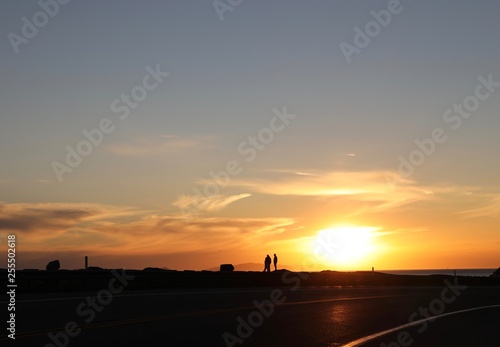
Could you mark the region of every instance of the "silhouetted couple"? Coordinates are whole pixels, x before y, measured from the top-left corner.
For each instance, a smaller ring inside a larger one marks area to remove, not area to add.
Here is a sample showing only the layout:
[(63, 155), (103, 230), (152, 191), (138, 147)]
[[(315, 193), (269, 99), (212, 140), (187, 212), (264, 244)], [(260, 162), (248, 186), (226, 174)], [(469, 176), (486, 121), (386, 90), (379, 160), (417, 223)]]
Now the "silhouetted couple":
[[(270, 272), (271, 261), (271, 257), (268, 255), (267, 255), (264, 262), (265, 267), (264, 268), (263, 272)], [(273, 260), (275, 271), (277, 270), (278, 257), (274, 253), (274, 258)]]

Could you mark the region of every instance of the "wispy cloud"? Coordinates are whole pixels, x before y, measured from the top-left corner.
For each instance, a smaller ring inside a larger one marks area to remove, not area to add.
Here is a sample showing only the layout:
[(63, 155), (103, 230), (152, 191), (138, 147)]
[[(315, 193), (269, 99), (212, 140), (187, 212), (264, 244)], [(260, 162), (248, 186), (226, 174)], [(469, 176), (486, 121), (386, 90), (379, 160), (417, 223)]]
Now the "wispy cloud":
[[(296, 197), (336, 198), (345, 209), (345, 217), (367, 213), (380, 212), (400, 207), (421, 201), (455, 201), (457, 196), (470, 195), (478, 187), (447, 185), (443, 183), (432, 185), (424, 185), (412, 179), (401, 179), (396, 189), (388, 184), (387, 171), (337, 171), (267, 170), (266, 175), (259, 178), (233, 178), (230, 184), (232, 188), (244, 190), (252, 193)], [(494, 205), (491, 209), (495, 210)]]
[(459, 212), (463, 217), (467, 218), (490, 217), (500, 217), (500, 195), (489, 195), (484, 199), (487, 201), (480, 202), (479, 206), (463, 211)]
[(375, 193), (380, 194), (385, 194), (390, 192), (382, 172), (377, 172), (304, 172), (298, 171), (293, 173), (284, 173), (279, 177), (266, 179), (252, 180), (234, 179), (231, 185), (247, 188), (257, 192), (278, 195), (316, 196), (337, 195), (350, 195), (371, 194)]
[(236, 178), (231, 181), (232, 186), (240, 189), (263, 194), (290, 196), (333, 197), (362, 202), (364, 204), (355, 212), (379, 211), (397, 207), (416, 201), (431, 199), (436, 192), (443, 188), (424, 187), (418, 186), (414, 180), (403, 180), (395, 191), (387, 183), (386, 172), (378, 171), (332, 171), (324, 172), (296, 171), (275, 171), (269, 178), (253, 179), (240, 179)]
[(94, 252), (119, 253), (127, 252), (137, 254), (155, 252), (160, 254), (193, 251), (204, 251), (208, 249), (233, 248), (237, 246), (243, 248), (254, 247), (267, 241), (271, 235), (280, 234), (296, 228), (294, 219), (283, 218), (198, 218), (187, 223), (182, 215), (161, 216), (145, 211), (113, 206), (106, 206), (94, 204), (0, 204), (0, 228), (17, 234), (25, 252), (40, 251), (41, 244), (49, 251), (57, 252), (88, 250)]
[(219, 211), (225, 208), (230, 204), (244, 198), (251, 196), (251, 194), (239, 194), (235, 195), (217, 195), (206, 197), (199, 197), (195, 195), (180, 195), (172, 204), (184, 211), (197, 210), (211, 212)]
[(318, 174), (308, 173), (310, 172), (303, 172), (299, 171), (294, 173), (297, 175), (304, 176), (318, 176)]
[(104, 220), (146, 213), (143, 211), (134, 211), (129, 208), (100, 205), (99, 204), (69, 203), (28, 203), (14, 204), (0, 203), (0, 228), (9, 232), (22, 232), (35, 233), (39, 234), (41, 230), (52, 232), (65, 230), (84, 223), (99, 220)]
[(423, 227), (416, 227), (412, 228), (407, 228), (387, 229), (381, 229), (376, 232), (375, 236), (383, 236), (395, 234), (409, 233), (420, 232), (424, 232), (428, 230), (427, 228)]

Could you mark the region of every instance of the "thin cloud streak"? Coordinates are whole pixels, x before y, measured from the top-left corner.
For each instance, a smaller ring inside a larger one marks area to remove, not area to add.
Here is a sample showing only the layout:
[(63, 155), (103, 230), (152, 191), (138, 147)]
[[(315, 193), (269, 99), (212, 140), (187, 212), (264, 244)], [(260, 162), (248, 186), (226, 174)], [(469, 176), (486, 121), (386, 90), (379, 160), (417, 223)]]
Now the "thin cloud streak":
[(183, 211), (201, 211), (214, 212), (219, 211), (225, 208), (229, 205), (237, 201), (251, 196), (251, 194), (245, 194), (229, 195), (217, 195), (206, 197), (199, 197), (195, 195), (181, 195), (171, 204), (177, 207)]
[(183, 216), (170, 215), (164, 216), (149, 213), (145, 215), (145, 211), (135, 211), (122, 207), (91, 204), (1, 204), (0, 209), (0, 228), (15, 233), (23, 244), (23, 256), (28, 258), (30, 252), (40, 251), (40, 244), (50, 245), (50, 249), (56, 252), (89, 250), (109, 254), (147, 254), (151, 253), (168, 254), (181, 252), (239, 248), (248, 249), (262, 245), (273, 235), (282, 234), (296, 229), (295, 220), (288, 218), (197, 218), (187, 224)]
[(492, 217), (500, 217), (500, 195), (494, 196), (488, 196), (487, 201), (481, 204), (480, 206), (463, 211), (459, 212), (459, 214), (466, 218)]
[(386, 194), (391, 191), (385, 180), (383, 172), (360, 172), (339, 172), (309, 173), (298, 172), (293, 175), (287, 175), (274, 179), (247, 180), (239, 179), (235, 179), (231, 182), (232, 186), (248, 188), (257, 192), (278, 195), (317, 196), (340, 195), (381, 194)]
[(352, 215), (368, 212), (381, 211), (394, 208), (417, 201), (432, 199), (435, 188), (423, 188), (418, 186), (415, 181), (406, 180), (400, 184), (396, 190), (391, 189), (386, 180), (386, 172), (368, 171), (349, 172), (345, 171), (331, 172), (310, 172), (295, 171), (291, 172), (283, 172), (277, 177), (270, 179), (232, 179), (231, 187), (243, 189), (262, 194), (290, 196), (333, 197), (361, 203)]
[(72, 203), (24, 203), (16, 204), (0, 203), (0, 229), (12, 232), (36, 232), (37, 235), (40, 230), (47, 230), (58, 231), (70, 228), (83, 223), (99, 220), (104, 220), (146, 213), (146, 211), (134, 211), (126, 207), (107, 206), (98, 204)]

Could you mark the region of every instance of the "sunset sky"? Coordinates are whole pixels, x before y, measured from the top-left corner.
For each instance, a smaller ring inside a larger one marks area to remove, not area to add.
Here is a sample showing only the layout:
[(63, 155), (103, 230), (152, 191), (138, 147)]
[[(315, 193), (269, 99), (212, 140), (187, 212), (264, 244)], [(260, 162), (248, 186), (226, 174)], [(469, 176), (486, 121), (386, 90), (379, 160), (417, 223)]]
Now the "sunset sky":
[(495, 268), (500, 266), (500, 47), (498, 43), (500, 3), (496, 0), (400, 1), (219, 1), (71, 1), (65, 4), (41, 0), (50, 5), (45, 11), (36, 1), (11, 1), (3, 3), (0, 13), (1, 43), (0, 126), (0, 246), (5, 260), (6, 234), (17, 235), (17, 268), (44, 268), (49, 260), (60, 259), (62, 269), (82, 268), (84, 255), (89, 255), (91, 265), (112, 268), (164, 267), (174, 269), (208, 269), (223, 263), (262, 263), (266, 254), (278, 253), (280, 264), (298, 270), (428, 269), (433, 268)]

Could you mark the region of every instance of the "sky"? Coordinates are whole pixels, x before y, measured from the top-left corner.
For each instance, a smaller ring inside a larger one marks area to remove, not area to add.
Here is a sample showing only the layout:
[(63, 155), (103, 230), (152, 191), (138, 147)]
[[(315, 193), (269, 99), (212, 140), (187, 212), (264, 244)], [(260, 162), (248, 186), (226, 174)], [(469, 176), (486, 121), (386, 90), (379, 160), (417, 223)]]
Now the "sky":
[(18, 268), (44, 268), (48, 261), (59, 259), (63, 269), (82, 269), (86, 255), (91, 265), (109, 268), (159, 268), (203, 270), (223, 264), (262, 263), (266, 254), (278, 254), (281, 266), (297, 270), (431, 269), (436, 268), (495, 268), (500, 266), (500, 183), (500, 136), (500, 46), (498, 42), (500, 2), (492, 0), (402, 1), (255, 1), (241, 0), (191, 1), (5, 1), (0, 12), (1, 53), (0, 114), (0, 246), (5, 262), (7, 235), (16, 235), (16, 260)]

